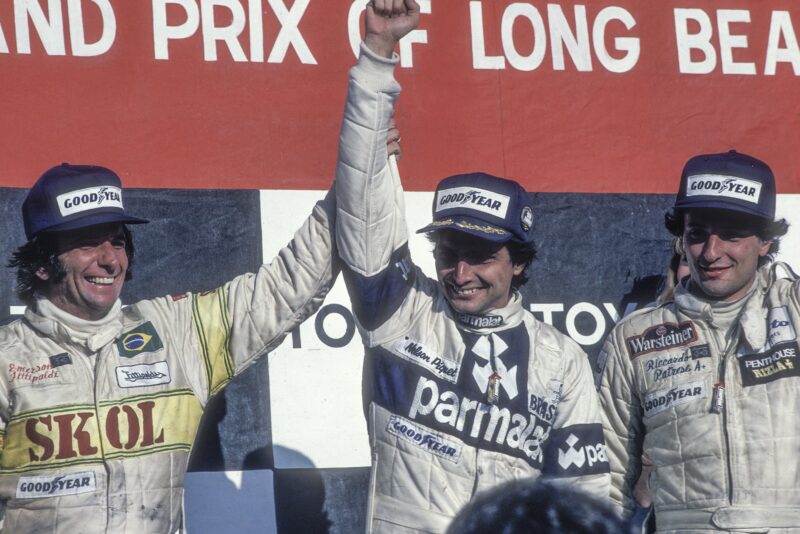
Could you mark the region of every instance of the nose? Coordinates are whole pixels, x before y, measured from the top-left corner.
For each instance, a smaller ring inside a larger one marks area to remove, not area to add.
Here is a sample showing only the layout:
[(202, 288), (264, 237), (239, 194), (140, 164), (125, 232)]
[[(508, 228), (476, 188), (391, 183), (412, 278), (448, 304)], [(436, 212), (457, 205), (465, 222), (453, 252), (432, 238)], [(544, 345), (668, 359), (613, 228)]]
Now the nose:
[(704, 244), (703, 251), (703, 258), (708, 264), (712, 263), (721, 257), (723, 242), (717, 234), (713, 233), (709, 235)]
[(454, 269), (453, 276), (453, 281), (458, 285), (462, 285), (468, 282), (472, 279), (472, 266), (468, 262), (463, 260), (459, 260), (456, 264)]
[(108, 240), (97, 246), (97, 261), (98, 265), (110, 273), (114, 273), (117, 267), (119, 262), (114, 245)]

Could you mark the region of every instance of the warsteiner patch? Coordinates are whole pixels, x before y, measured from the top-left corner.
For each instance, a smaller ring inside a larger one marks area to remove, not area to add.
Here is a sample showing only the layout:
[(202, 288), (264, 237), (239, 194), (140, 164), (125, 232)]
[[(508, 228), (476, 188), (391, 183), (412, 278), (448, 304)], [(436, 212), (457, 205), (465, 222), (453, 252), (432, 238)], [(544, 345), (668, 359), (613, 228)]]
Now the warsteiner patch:
[(647, 353), (664, 350), (676, 347), (687, 345), (697, 340), (697, 334), (694, 325), (691, 321), (686, 321), (679, 324), (673, 323), (663, 323), (649, 328), (639, 335), (632, 336), (626, 339), (626, 344), (632, 359)]

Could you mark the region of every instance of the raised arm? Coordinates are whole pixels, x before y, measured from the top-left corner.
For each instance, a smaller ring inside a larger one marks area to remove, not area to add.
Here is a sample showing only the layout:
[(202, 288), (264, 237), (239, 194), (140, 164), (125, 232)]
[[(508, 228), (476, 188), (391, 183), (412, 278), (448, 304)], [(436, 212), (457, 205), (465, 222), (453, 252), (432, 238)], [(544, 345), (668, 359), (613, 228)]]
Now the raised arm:
[(365, 39), (357, 65), (351, 69), (347, 99), (340, 136), (339, 155), (336, 172), (337, 223), (336, 238), (356, 316), (367, 328), (378, 325), (382, 315), (389, 316), (404, 295), (403, 261), (407, 255), (407, 236), (402, 199), (403, 195), (396, 167), (387, 156), (387, 134), (392, 128), (390, 121), (400, 88), (392, 74), (398, 58), (392, 53), (400, 38), (416, 26), (419, 18), (419, 9), (414, 0), (378, 0), (367, 6)]

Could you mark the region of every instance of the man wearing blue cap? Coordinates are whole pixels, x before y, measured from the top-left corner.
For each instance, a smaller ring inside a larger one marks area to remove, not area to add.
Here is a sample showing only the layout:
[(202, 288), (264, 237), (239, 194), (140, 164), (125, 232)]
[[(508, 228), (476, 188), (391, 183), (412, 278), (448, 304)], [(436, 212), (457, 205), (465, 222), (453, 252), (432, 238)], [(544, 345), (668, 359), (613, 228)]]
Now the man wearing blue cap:
[(365, 346), (365, 407), (373, 457), (368, 524), (370, 532), (444, 532), (455, 515), (474, 495), (510, 479), (546, 476), (607, 498), (609, 476), (599, 406), (588, 360), (576, 343), (525, 310), (518, 288), (524, 283), (535, 252), (533, 241), (533, 213), (526, 191), (515, 182), (480, 173), (452, 176), (439, 183), (433, 200), (433, 222), (422, 230), (433, 242), (438, 281), (429, 278), (410, 261), (402, 191), (395, 167), (383, 149), (394, 102), (400, 90), (392, 74), (397, 58), (392, 53), (397, 41), (417, 24), (418, 10), (414, 1), (376, 1), (366, 9), (366, 35), (358, 64), (351, 70), (349, 92), (342, 127), (335, 189), (337, 197), (337, 241), (346, 281)]
[(175, 533), (182, 525), (183, 482), (189, 454), (205, 403), (243, 369), (280, 343), (285, 335), (320, 305), (336, 274), (333, 261), (332, 196), (319, 203), (294, 238), (272, 263), (261, 267), (257, 273), (241, 275), (216, 290), (141, 301), (122, 309), (119, 297), (133, 260), (133, 244), (128, 225), (148, 222), (126, 214), (120, 179), (111, 171), (102, 167), (64, 164), (46, 171), (31, 189), (22, 207), (27, 243), (17, 249), (11, 264), (17, 267), (19, 295), (28, 305), (24, 318), (0, 328), (0, 498), (7, 501), (3, 532), (131, 532)]
[(795, 413), (800, 401), (800, 366), (797, 333), (800, 329), (800, 286), (789, 268), (770, 263), (788, 226), (784, 220), (775, 220), (775, 179), (767, 164), (755, 158), (732, 151), (724, 153), (695, 156), (685, 164), (675, 205), (666, 217), (667, 230), (679, 237), (691, 274), (677, 285), (673, 301), (631, 315), (614, 327), (598, 359), (597, 376), (605, 412), (606, 436), (612, 473), (612, 500), (629, 513), (632, 509), (631, 486), (638, 476), (642, 451), (655, 465), (650, 480), (658, 532), (800, 532), (800, 420)]

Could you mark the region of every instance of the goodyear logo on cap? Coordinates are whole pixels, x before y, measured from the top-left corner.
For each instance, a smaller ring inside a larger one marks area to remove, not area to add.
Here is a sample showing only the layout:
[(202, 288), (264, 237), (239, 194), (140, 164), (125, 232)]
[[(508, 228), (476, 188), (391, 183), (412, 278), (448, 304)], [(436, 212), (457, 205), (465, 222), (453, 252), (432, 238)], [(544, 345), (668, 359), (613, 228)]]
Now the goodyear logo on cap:
[(488, 190), (479, 188), (459, 187), (455, 188), (445, 189), (437, 192), (435, 212), (438, 213), (444, 210), (458, 208), (463, 208), (470, 209), (493, 215), (504, 220), (511, 200), (508, 196)]
[(123, 209), (122, 198), (122, 192), (120, 188), (112, 186), (96, 186), (62, 194), (57, 197), (57, 201), (60, 212), (62, 216), (66, 216), (85, 211), (100, 208), (114, 208)]
[(152, 323), (148, 321), (134, 329), (123, 334), (117, 342), (117, 345), (120, 356), (125, 357), (132, 357), (145, 352), (155, 352), (164, 346)]
[(688, 177), (686, 195), (688, 197), (701, 195), (714, 196), (722, 196), (736, 199), (758, 204), (761, 191), (761, 183), (756, 181), (738, 177), (721, 175), (703, 174)]

